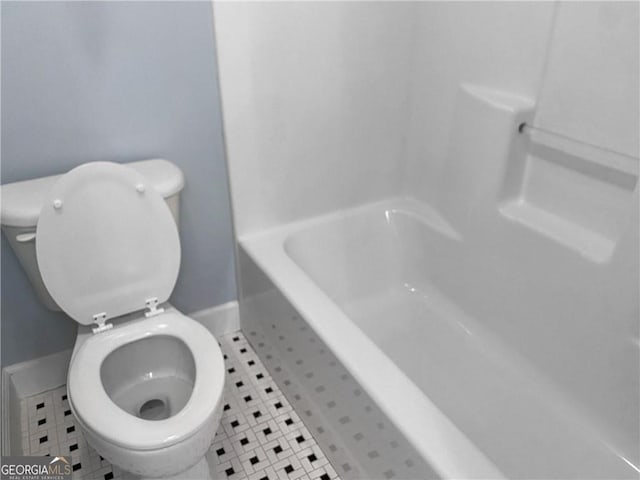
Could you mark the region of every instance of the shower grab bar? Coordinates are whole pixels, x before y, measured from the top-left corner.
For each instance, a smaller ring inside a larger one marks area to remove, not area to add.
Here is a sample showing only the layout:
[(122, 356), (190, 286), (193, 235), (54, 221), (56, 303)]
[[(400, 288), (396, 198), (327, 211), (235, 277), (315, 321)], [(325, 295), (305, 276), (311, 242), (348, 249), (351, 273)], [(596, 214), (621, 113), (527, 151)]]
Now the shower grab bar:
[(637, 177), (639, 173), (639, 167), (640, 159), (636, 157), (601, 146), (580, 140), (572, 137), (523, 122), (518, 127), (519, 134), (526, 134), (535, 135), (535, 140), (551, 148), (582, 158), (596, 164), (623, 172)]

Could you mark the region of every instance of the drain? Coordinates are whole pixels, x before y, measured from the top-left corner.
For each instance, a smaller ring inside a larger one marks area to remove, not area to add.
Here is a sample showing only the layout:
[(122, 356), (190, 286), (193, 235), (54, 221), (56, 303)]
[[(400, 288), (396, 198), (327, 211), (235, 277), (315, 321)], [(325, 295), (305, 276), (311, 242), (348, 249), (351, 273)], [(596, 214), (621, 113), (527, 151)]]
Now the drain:
[(164, 401), (160, 399), (151, 399), (143, 403), (139, 410), (139, 417), (146, 420), (160, 420), (165, 419), (169, 417), (169, 409)]

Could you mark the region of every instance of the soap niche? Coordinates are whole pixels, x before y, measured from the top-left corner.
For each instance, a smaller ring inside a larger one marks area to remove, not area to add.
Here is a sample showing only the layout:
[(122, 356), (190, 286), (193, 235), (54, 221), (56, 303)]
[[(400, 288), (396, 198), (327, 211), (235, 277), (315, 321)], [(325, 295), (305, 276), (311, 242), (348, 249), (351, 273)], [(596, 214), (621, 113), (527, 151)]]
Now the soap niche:
[(505, 177), (500, 211), (505, 217), (518, 222), (575, 251), (594, 262), (601, 263), (608, 261), (614, 251), (619, 237), (630, 220), (630, 212), (633, 205), (633, 195), (638, 179), (638, 159), (603, 150), (539, 130), (532, 129), (518, 134), (516, 142), (520, 144), (516, 150), (519, 154), (512, 158)]

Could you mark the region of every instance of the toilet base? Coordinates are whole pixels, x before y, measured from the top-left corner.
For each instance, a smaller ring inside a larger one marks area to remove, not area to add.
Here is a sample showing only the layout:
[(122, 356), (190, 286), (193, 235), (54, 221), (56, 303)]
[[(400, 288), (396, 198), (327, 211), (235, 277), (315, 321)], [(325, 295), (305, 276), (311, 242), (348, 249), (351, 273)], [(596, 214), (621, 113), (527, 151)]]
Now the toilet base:
[[(189, 469), (174, 476), (168, 477), (163, 477), (164, 480), (211, 480), (213, 479), (209, 465), (205, 456), (199, 462)], [(140, 477), (128, 472), (124, 472), (123, 479), (128, 480), (153, 480), (147, 477)]]

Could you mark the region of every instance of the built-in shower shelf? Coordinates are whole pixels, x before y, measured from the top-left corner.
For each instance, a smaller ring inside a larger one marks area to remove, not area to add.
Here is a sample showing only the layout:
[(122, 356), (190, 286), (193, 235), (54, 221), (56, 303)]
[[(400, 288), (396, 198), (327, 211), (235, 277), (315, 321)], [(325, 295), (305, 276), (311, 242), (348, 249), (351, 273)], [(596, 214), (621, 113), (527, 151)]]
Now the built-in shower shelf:
[(499, 210), (503, 216), (529, 228), (597, 263), (606, 262), (613, 255), (619, 238), (630, 222), (635, 188), (638, 181), (638, 159), (541, 129), (521, 125), (520, 131), (530, 133), (517, 139), (517, 147), (507, 169)]
[(521, 200), (505, 203), (499, 211), (507, 218), (517, 222), (563, 245), (576, 251), (583, 256), (597, 263), (605, 263), (611, 256), (615, 247), (615, 242), (611, 239), (592, 230), (586, 228), (579, 224), (567, 220), (553, 213)]

